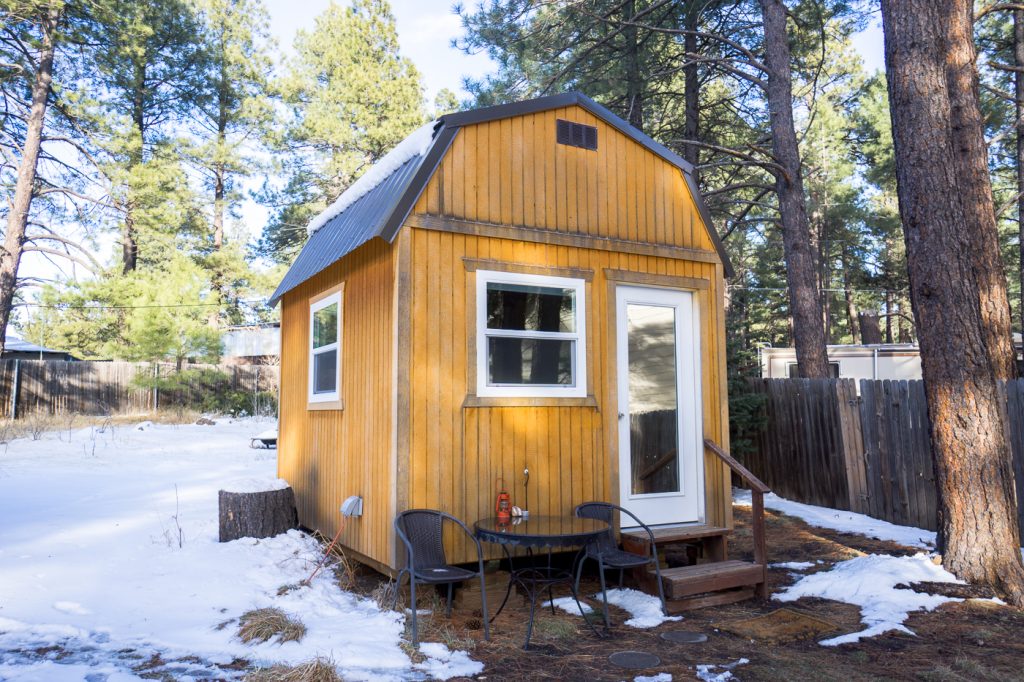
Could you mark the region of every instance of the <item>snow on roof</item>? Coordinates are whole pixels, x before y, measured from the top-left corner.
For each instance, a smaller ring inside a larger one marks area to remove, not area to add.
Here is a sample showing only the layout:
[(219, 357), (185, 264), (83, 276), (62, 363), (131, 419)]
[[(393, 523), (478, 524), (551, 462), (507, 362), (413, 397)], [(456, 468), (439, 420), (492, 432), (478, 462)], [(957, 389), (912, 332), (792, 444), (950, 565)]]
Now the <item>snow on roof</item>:
[(307, 233), (311, 235), (333, 218), (342, 213), (357, 200), (371, 191), (412, 158), (424, 155), (431, 145), (438, 122), (435, 120), (417, 129), (377, 162), (330, 205), (312, 220), (307, 227)]

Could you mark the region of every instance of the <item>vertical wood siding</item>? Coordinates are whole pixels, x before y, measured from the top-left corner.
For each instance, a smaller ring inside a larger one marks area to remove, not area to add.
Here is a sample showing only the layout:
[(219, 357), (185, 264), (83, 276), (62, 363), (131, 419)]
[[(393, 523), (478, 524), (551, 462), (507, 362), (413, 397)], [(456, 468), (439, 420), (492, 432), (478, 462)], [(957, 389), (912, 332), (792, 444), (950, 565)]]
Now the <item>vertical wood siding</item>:
[[(704, 228), (680, 170), (578, 106), (463, 127), (413, 210), (414, 212), (498, 224), (544, 228), (563, 233), (596, 236), (715, 251), (710, 236)], [(595, 151), (555, 143), (556, 120), (561, 118), (597, 127), (599, 148)]]
[[(531, 470), (528, 507), (532, 514), (568, 514), (576, 504), (590, 500), (617, 500), (617, 419), (615, 363), (614, 297), (605, 275), (605, 268), (707, 280), (707, 288), (696, 290), (701, 309), (703, 434), (723, 444), (727, 436), (724, 373), (723, 317), (721, 305), (721, 266), (711, 264), (413, 229), (411, 249), (412, 285), (411, 328), (409, 489), (401, 495), (410, 507), (441, 508), (469, 522), (491, 514), (500, 478), (518, 505), (526, 504), (522, 473), (525, 466)], [(587, 286), (588, 389), (596, 404), (561, 406), (557, 400), (541, 405), (463, 406), (475, 389), (470, 378), (475, 370), (475, 273), (467, 269), (463, 258), (499, 261), (510, 264), (585, 269), (594, 274)], [(731, 523), (728, 479), (718, 459), (705, 456), (707, 514), (709, 523)], [(470, 548), (461, 538), (452, 537), (453, 560), (471, 560)]]
[[(349, 520), (341, 543), (384, 566), (391, 565), (391, 524), (395, 483), (392, 452), (393, 338), (394, 248), (376, 238), (286, 295), (282, 303), (282, 348), (278, 472), (296, 491), (300, 523), (331, 536), (338, 530), (340, 503), (350, 495), (364, 496), (363, 518)], [(341, 396), (344, 410), (307, 410), (307, 393), (310, 297), (345, 282), (342, 305)]]

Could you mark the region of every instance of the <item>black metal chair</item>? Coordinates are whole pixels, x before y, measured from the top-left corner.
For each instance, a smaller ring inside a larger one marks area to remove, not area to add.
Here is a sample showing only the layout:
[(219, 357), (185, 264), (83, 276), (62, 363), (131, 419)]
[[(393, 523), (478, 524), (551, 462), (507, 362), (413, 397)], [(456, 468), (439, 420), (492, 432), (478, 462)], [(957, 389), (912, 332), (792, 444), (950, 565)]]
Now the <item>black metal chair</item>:
[[(405, 546), (407, 555), (407, 566), (401, 569), (396, 579), (394, 605), (397, 601), (403, 574), (408, 574), (410, 579), (413, 647), (418, 647), (418, 638), (416, 596), (416, 582), (432, 585), (448, 584), (446, 617), (450, 617), (454, 584), (479, 576), (481, 589), (482, 620), (486, 639), (489, 640), (489, 624), (486, 600), (483, 554), (480, 542), (472, 531), (459, 519), (442, 511), (426, 509), (414, 509), (399, 513), (394, 520), (394, 526), (398, 537)], [(455, 523), (471, 538), (476, 547), (478, 556), (478, 572), (447, 564), (443, 544), (443, 525), (445, 520)]]
[[(638, 567), (653, 563), (654, 565), (663, 614), (667, 613), (654, 534), (652, 530), (631, 512), (619, 506), (603, 502), (587, 502), (577, 506), (574, 511), (577, 517), (594, 519), (606, 522), (610, 527), (608, 531), (586, 546), (581, 552), (575, 578), (575, 586), (578, 591), (584, 563), (588, 558), (598, 562), (601, 591), (603, 599), (603, 615), (606, 628), (610, 627), (606, 586), (604, 572), (606, 568), (620, 569), (619, 587), (622, 588), (624, 569)], [(649, 534), (651, 551), (650, 555), (641, 555), (620, 549), (615, 539), (613, 517), (615, 511), (628, 516)]]

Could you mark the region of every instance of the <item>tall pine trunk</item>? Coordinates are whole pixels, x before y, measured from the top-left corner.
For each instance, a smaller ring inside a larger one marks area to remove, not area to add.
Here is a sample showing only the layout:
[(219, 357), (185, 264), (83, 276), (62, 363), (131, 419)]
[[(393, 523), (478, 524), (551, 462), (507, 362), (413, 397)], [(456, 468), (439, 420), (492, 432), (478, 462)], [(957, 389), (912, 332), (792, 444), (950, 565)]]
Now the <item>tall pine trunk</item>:
[[(624, 31), (627, 75), (626, 90), (628, 118), (629, 123), (642, 132), (644, 128), (644, 104), (643, 91), (644, 85), (641, 74), (640, 55), (641, 47), (639, 43), (637, 26), (627, 25)], [(625, 20), (628, 24), (633, 21), (635, 14), (635, 0), (626, 0), (623, 8)]]
[(850, 273), (852, 265), (849, 262), (849, 253), (844, 245), (842, 252), (844, 298), (848, 324), (851, 337), (851, 343), (856, 344), (860, 343), (859, 315), (854, 298)]
[(1016, 174), (1018, 198), (1017, 202), (1020, 264), (1019, 271), (1020, 290), (1019, 311), (1021, 322), (1020, 330), (1024, 333), (1024, 119), (1024, 61), (1024, 11), (1017, 10), (1013, 14), (1014, 36), (1014, 63), (1018, 70), (1014, 73), (1015, 87), (1016, 139)]
[[(134, 89), (132, 99), (132, 123), (138, 138), (138, 148), (132, 150), (129, 159), (129, 168), (131, 172), (139, 171), (145, 162), (144, 152), (146, 127), (145, 115), (146, 111), (145, 93), (146, 83), (146, 64), (137, 62), (134, 66)], [(135, 199), (130, 189), (125, 211), (125, 216), (122, 228), (122, 272), (127, 274), (137, 269), (139, 253), (138, 230)]]
[(7, 326), (10, 320), (17, 283), (17, 278), (25, 243), (27, 227), (31, 206), (48, 100), (51, 92), (55, 46), (55, 34), (60, 15), (58, 3), (51, 3), (40, 19), (41, 39), (37, 68), (31, 91), (31, 103), (22, 154), (13, 195), (8, 208), (6, 231), (0, 261), (0, 353), (5, 347)]
[[(684, 68), (684, 102), (685, 108), (684, 137), (686, 141), (695, 142), (699, 140), (699, 107), (700, 87), (698, 65), (691, 56), (687, 56), (687, 64)], [(696, 55), (698, 48), (696, 32), (699, 28), (699, 9), (695, 3), (690, 3), (687, 7), (684, 21), (687, 32), (683, 37), (684, 45), (684, 51), (686, 55)], [(694, 166), (693, 177), (697, 180), (697, 167), (699, 163), (699, 148), (697, 144), (686, 144), (683, 151), (684, 158)]]
[(793, 336), (800, 377), (828, 378), (829, 370), (820, 293), (817, 286), (817, 260), (807, 214), (801, 172), (801, 161), (793, 117), (790, 54), (786, 24), (787, 10), (781, 0), (760, 0), (764, 25), (765, 63), (768, 71), (766, 93), (769, 111), (774, 159), (784, 170), (776, 173), (776, 190), (778, 197), (788, 284)]
[[(223, 263), (220, 257), (224, 242), (224, 218), (225, 214), (226, 170), (222, 163), (214, 167), (214, 204), (213, 209), (212, 232), (213, 265), (211, 275), (211, 287), (219, 305), (212, 309), (208, 317), (208, 323), (213, 328), (220, 328), (220, 313), (225, 299)], [(223, 140), (223, 131), (221, 131), (221, 139)]]
[(1000, 258), (978, 90), (973, 33), (973, 0), (882, 0), (886, 69), (890, 101), (900, 214), (904, 228), (912, 304), (920, 344), (939, 496), (939, 541), (945, 567), (962, 579), (991, 586), (1010, 603), (1024, 607), (1024, 578), (1006, 414), (997, 383), (1015, 376), (1008, 295)]

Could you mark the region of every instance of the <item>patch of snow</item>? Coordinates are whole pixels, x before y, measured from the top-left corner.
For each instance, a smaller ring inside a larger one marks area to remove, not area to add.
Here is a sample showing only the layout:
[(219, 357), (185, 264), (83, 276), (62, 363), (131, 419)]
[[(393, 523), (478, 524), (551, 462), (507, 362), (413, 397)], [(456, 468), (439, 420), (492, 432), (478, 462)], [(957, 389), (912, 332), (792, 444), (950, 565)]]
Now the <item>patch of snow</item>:
[[(931, 549), (935, 546), (936, 536), (935, 532), (908, 526), (901, 526), (854, 512), (843, 511), (795, 502), (780, 497), (770, 492), (764, 499), (765, 507), (777, 511), (797, 517), (814, 526), (844, 532), (863, 535), (871, 538), (899, 543), (906, 546), (924, 549)], [(733, 500), (736, 506), (751, 506), (751, 494), (750, 490), (734, 489)]]
[[(238, 679), (245, 673), (229, 666), (236, 657), (257, 666), (294, 665), (321, 655), (334, 661), (344, 679), (423, 679), (427, 674), (442, 678), (480, 668), (463, 653), (437, 650), (419, 670), (401, 648), (404, 616), (381, 609), (372, 601), (341, 590), (329, 572), (322, 572), (308, 585), (278, 594), (278, 588), (303, 582), (323, 555), (316, 540), (296, 530), (268, 539), (247, 538), (219, 544), (217, 491), (237, 481), (257, 481), (261, 489), (278, 486), (275, 452), (248, 448), (249, 434), (273, 426), (272, 420), (222, 420), (215, 426), (153, 424), (144, 430), (113, 426), (47, 433), (38, 441), (14, 439), (0, 456), (0, 680), (136, 680), (132, 669), (156, 654), (167, 664), (150, 672), (174, 679)], [(299, 642), (246, 645), (236, 638), (238, 617), (250, 609), (274, 606), (301, 618), (308, 632)]]
[(472, 677), (482, 672), (484, 667), (482, 663), (474, 661), (463, 651), (451, 651), (442, 643), (420, 643), (419, 652), (428, 657), (426, 661), (416, 664), (415, 668), (428, 674), (432, 679), (447, 680), (453, 677)]
[(339, 215), (359, 199), (378, 186), (404, 164), (414, 158), (425, 154), (432, 142), (437, 121), (432, 121), (412, 133), (387, 154), (379, 160), (332, 203), (308, 224), (307, 231), (310, 236), (332, 219)]
[(144, 421), (137, 424), (134, 428), (138, 431), (145, 431), (145, 430), (153, 427), (153, 421)]
[(652, 676), (638, 676), (634, 678), (634, 682), (672, 682), (673, 676), (668, 673), (659, 673)]
[(224, 483), (220, 489), (226, 492), (237, 493), (252, 493), (279, 490), (288, 488), (289, 484), (286, 480), (278, 478), (271, 479), (261, 478), (238, 478)]
[(793, 561), (789, 562), (770, 563), (769, 568), (796, 570), (805, 570), (813, 567), (818, 564), (815, 562), (800, 562)]
[(65, 613), (79, 615), (90, 615), (90, 610), (83, 608), (79, 603), (68, 601), (58, 601), (53, 604), (53, 608), (58, 611)]
[(277, 440), (278, 436), (278, 431), (276, 428), (262, 431), (254, 436), (253, 435), (252, 439), (265, 440)]
[[(662, 613), (661, 602), (659, 598), (633, 589), (621, 588), (607, 590), (608, 603), (617, 606), (630, 613), (632, 617), (625, 621), (625, 625), (642, 629), (656, 627), (665, 622), (682, 620), (682, 616), (666, 616)], [(593, 598), (602, 599), (601, 593), (597, 593)]]
[[(576, 600), (570, 596), (557, 598), (553, 600), (554, 606), (571, 615), (580, 615), (580, 607), (582, 607), (583, 613), (593, 613), (592, 607), (585, 602), (580, 601), (578, 607)], [(545, 601), (540, 607), (547, 608), (551, 606), (552, 601)]]
[(776, 594), (773, 599), (785, 602), (795, 601), (802, 597), (816, 597), (849, 603), (860, 607), (862, 622), (867, 626), (864, 630), (824, 640), (820, 644), (830, 646), (853, 642), (894, 630), (914, 634), (903, 624), (910, 613), (923, 610), (930, 611), (945, 603), (963, 601), (957, 598), (919, 593), (909, 589), (896, 589), (894, 585), (927, 581), (934, 582), (963, 583), (954, 576), (932, 561), (932, 555), (920, 553), (914, 556), (899, 557), (873, 554), (836, 563), (832, 569), (803, 577), (793, 585)]
[[(734, 662), (727, 664), (705, 664), (697, 665), (697, 678), (705, 682), (725, 682), (729, 680), (736, 679), (733, 675), (731, 671), (737, 667), (749, 663), (749, 659), (741, 658)], [(723, 672), (714, 672), (720, 668)]]
[(0, 679), (9, 682), (134, 682), (145, 679), (132, 674), (123, 672), (110, 665), (91, 666), (82, 664), (67, 664), (49, 660), (24, 665), (13, 665), (0, 663)]

